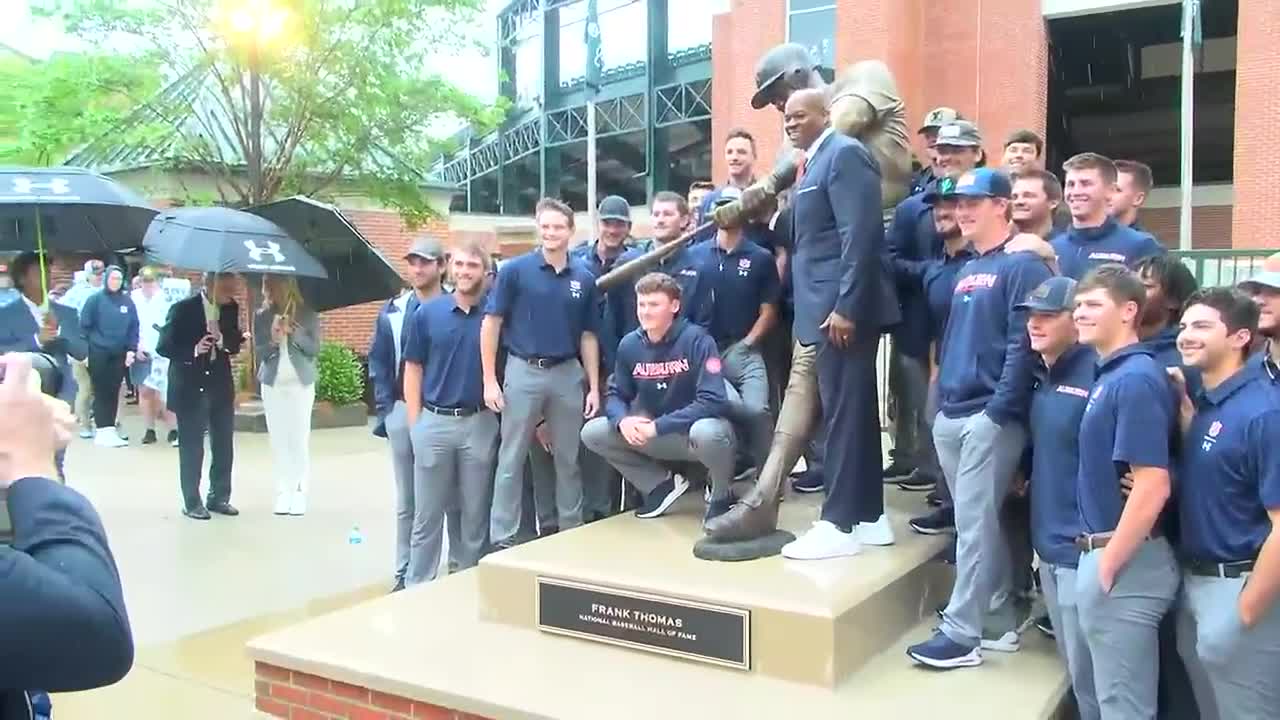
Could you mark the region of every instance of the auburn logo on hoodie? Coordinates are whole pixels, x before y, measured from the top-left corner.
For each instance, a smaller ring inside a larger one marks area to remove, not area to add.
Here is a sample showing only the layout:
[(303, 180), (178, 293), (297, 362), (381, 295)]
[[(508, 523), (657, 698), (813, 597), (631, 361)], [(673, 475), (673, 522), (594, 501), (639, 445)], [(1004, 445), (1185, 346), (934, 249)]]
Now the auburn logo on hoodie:
[(673, 360), (654, 362), (637, 362), (633, 368), (633, 378), (640, 380), (648, 380), (667, 379), (689, 371), (690, 365), (687, 357)]

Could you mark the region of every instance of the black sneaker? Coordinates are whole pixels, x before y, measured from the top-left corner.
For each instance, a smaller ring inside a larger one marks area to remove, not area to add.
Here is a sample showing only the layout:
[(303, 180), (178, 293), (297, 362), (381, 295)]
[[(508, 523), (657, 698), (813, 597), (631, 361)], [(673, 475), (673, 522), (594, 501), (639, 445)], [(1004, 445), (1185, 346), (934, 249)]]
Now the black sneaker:
[(141, 441), (142, 444), (147, 445), (157, 443), (157, 436), (154, 429), (147, 429)]
[(909, 526), (917, 533), (928, 535), (936, 535), (955, 530), (954, 511), (953, 507), (942, 507), (927, 515), (910, 519)]
[(926, 504), (932, 507), (941, 507), (943, 503), (941, 495), (936, 489), (926, 495)]
[(806, 494), (823, 492), (825, 484), (824, 479), (820, 473), (807, 471), (797, 476), (792, 480), (792, 487), (796, 492)]
[(886, 483), (894, 482), (911, 474), (916, 469), (907, 463), (895, 458), (891, 462), (889, 466), (883, 468), (883, 478)]
[(906, 478), (896, 483), (901, 490), (912, 492), (924, 492), (936, 489), (938, 479), (923, 472), (918, 468)]
[(1055, 631), (1050, 616), (1046, 614), (1036, 619), (1034, 623), (1037, 629), (1049, 638), (1055, 638)]
[(687, 491), (689, 484), (682, 475), (672, 474), (645, 497), (643, 502), (635, 513), (636, 517), (646, 519), (655, 518), (664, 514), (677, 499)]
[(710, 500), (707, 504), (704, 516), (704, 525), (714, 518), (724, 514), (732, 507), (733, 501), (730, 497), (719, 500)]
[(167, 440), (169, 444), (173, 447), (178, 447), (179, 441), (178, 437), (178, 433), (176, 429), (168, 431)]

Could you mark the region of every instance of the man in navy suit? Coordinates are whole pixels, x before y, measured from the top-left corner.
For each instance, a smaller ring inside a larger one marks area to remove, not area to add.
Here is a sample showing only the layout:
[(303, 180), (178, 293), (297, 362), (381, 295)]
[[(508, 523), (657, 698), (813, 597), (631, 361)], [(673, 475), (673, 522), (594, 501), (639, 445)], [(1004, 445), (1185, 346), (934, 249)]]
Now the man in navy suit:
[(899, 320), (899, 310), (887, 267), (881, 208), (881, 178), (878, 164), (862, 142), (831, 130), (825, 95), (819, 89), (794, 92), (785, 105), (784, 126), (793, 146), (806, 149), (793, 196), (795, 340), (802, 345), (816, 345), (818, 388), (823, 414), (828, 492), (820, 521), (804, 536), (782, 548), (783, 556), (794, 559), (818, 559), (857, 554), (862, 544), (890, 545), (894, 539), (884, 514), (880, 468), (881, 450), (875, 362), (880, 331)]

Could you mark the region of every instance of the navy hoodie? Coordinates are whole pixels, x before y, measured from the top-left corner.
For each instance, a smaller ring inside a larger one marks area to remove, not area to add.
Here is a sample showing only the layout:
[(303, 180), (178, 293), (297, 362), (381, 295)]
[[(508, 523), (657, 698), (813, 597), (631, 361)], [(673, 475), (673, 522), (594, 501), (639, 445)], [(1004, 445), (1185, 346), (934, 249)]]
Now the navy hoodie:
[(727, 399), (720, 358), (715, 343), (705, 330), (683, 319), (676, 320), (661, 341), (653, 342), (642, 328), (626, 334), (619, 345), (615, 371), (611, 377), (606, 398), (605, 412), (615, 430), (623, 418), (633, 414), (653, 418), (658, 435), (687, 433), (694, 422), (701, 419), (722, 416), (726, 409)]
[(113, 266), (107, 268), (102, 290), (91, 295), (85, 302), (80, 315), (81, 327), (86, 333), (90, 349), (102, 352), (123, 353), (136, 348), (139, 341), (139, 322), (137, 311), (123, 282), (119, 291), (112, 292), (107, 289), (107, 282), (112, 272), (123, 274), (119, 267)]
[(1079, 281), (1091, 268), (1104, 263), (1120, 263), (1131, 266), (1141, 258), (1165, 253), (1166, 249), (1152, 236), (1117, 223), (1114, 219), (1108, 218), (1101, 226), (1089, 228), (1071, 227), (1053, 237), (1050, 242), (1057, 255), (1061, 274)]
[(1006, 253), (1004, 243), (968, 262), (959, 272), (942, 345), (939, 375), (939, 397), (941, 412), (949, 418), (961, 418), (983, 411), (997, 424), (1024, 419), (1027, 412), (1036, 358), (1030, 350), (1025, 325), (1027, 311), (1015, 309), (1038, 285), (1051, 276), (1049, 268), (1031, 252)]
[(896, 349), (910, 357), (927, 358), (931, 340), (931, 329), (929, 307), (923, 281), (929, 265), (944, 257), (944, 241), (937, 232), (933, 219), (932, 206), (924, 202), (924, 194), (920, 193), (907, 198), (898, 205), (886, 235), (886, 242), (892, 261), (897, 290), (902, 310), (902, 321), (892, 330)]

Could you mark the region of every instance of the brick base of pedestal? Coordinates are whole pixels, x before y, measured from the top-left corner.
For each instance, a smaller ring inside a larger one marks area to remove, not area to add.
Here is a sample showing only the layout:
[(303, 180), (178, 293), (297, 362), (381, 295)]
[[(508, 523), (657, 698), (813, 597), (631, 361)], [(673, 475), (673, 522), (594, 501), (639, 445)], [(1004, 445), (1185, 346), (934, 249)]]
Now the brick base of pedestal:
[(257, 661), (255, 665), (255, 708), (267, 716), (289, 720), (490, 720), (481, 716), (304, 673)]

